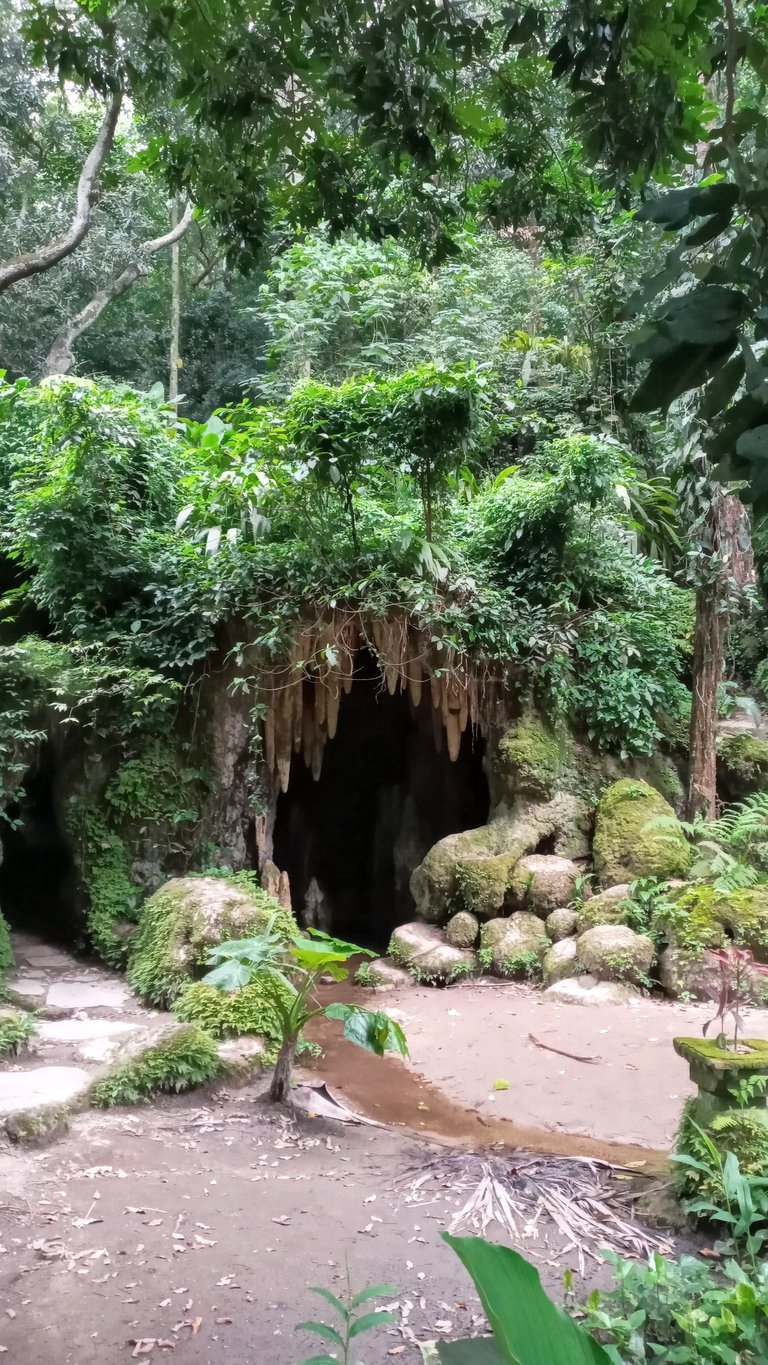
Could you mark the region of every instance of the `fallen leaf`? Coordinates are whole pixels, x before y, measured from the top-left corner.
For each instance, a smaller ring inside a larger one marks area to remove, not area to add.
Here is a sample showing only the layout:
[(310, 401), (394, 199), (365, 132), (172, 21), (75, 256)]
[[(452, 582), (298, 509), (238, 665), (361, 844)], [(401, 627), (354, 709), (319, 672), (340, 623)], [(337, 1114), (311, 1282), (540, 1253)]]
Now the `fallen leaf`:
[(195, 1232), (194, 1239), (197, 1245), (211, 1247), (218, 1244), (215, 1240), (207, 1239)]
[(224, 1316), (215, 1319), (216, 1325), (226, 1325), (232, 1323), (232, 1318)]
[(170, 1339), (158, 1339), (157, 1344), (158, 1348), (165, 1350), (175, 1350), (175, 1343)]
[(159, 1302), (158, 1306), (162, 1308), (169, 1306), (171, 1302), (171, 1298), (167, 1298)]
[(396, 1356), (401, 1354), (405, 1352), (406, 1347), (404, 1345), (401, 1345), (390, 1348), (387, 1352), (387, 1356)]
[(154, 1227), (161, 1226), (163, 1222), (163, 1219), (159, 1218), (158, 1219), (146, 1220), (144, 1224), (149, 1227)]
[(202, 1317), (195, 1317), (189, 1325), (191, 1326), (192, 1335), (197, 1335), (201, 1326), (203, 1321)]
[(503, 1079), (495, 1079), (493, 1086), (494, 1091), (507, 1091), (510, 1087), (510, 1081)]
[(10, 1319), (14, 1319), (16, 1316), (16, 1311), (10, 1307), (5, 1310), (6, 1314)]
[(277, 1217), (273, 1217), (271, 1221), (274, 1223), (285, 1226), (285, 1225), (289, 1224), (290, 1220), (289, 1216), (285, 1214)]
[(150, 1354), (158, 1340), (154, 1338), (148, 1339), (133, 1339), (131, 1344), (135, 1345), (131, 1357), (136, 1358), (143, 1354)]

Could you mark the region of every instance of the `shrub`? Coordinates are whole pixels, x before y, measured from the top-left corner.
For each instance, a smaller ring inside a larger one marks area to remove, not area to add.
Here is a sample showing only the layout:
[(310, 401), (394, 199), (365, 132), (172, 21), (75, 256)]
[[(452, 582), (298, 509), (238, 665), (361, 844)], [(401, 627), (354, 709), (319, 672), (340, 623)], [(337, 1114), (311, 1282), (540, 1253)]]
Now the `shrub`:
[(201, 981), (188, 984), (173, 1006), (173, 1012), (179, 1019), (199, 1025), (216, 1038), (232, 1035), (255, 1034), (276, 1042), (281, 1041), (281, 1030), (276, 1005), (281, 1002), (285, 1008), (290, 998), (290, 992), (276, 977), (263, 974), (235, 993), (229, 994)]
[(208, 1033), (195, 1025), (190, 1025), (177, 1031), (149, 1048), (96, 1083), (91, 1092), (91, 1102), (98, 1107), (108, 1107), (145, 1102), (157, 1094), (182, 1092), (213, 1079), (222, 1069), (215, 1042)]
[(0, 1015), (0, 1057), (11, 1055), (18, 1055), (34, 1035), (36, 1031), (34, 1019), (30, 1014), (13, 1011), (2, 1011)]

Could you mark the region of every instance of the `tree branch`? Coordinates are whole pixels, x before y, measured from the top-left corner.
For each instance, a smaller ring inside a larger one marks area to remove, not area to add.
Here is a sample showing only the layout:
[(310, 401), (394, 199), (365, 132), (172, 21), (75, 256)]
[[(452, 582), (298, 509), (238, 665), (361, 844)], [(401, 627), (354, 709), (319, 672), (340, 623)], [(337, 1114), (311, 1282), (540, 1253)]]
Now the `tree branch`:
[(0, 266), (0, 293), (15, 283), (48, 270), (72, 253), (84, 239), (90, 227), (93, 208), (98, 199), (97, 186), (98, 175), (111, 150), (122, 101), (122, 88), (112, 96), (103, 119), (96, 141), (83, 166), (78, 182), (75, 212), (71, 224), (61, 236)]
[(148, 275), (152, 257), (164, 248), (171, 246), (186, 233), (192, 220), (193, 205), (189, 202), (180, 221), (169, 232), (143, 243), (137, 253), (136, 259), (91, 298), (78, 313), (69, 320), (57, 335), (49, 351), (44, 368), (45, 376), (68, 373), (74, 365), (73, 345), (82, 334), (94, 324), (108, 305), (127, 292), (134, 284)]
[(723, 125), (723, 137), (724, 141), (731, 138), (735, 101), (735, 73), (738, 55), (738, 34), (733, 0), (724, 0), (724, 4), (726, 20), (726, 104)]

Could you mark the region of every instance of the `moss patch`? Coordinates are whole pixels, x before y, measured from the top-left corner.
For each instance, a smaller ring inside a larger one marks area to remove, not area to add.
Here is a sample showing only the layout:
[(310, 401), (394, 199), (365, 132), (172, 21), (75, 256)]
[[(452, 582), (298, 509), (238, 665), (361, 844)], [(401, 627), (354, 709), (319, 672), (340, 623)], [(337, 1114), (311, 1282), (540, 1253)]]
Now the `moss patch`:
[(546, 725), (539, 717), (530, 714), (523, 717), (505, 732), (498, 744), (495, 759), (495, 770), (503, 793), (508, 801), (521, 796), (547, 801), (553, 797), (563, 775), (573, 765), (573, 741), (568, 731), (556, 731)]
[(518, 855), (505, 853), (490, 857), (469, 859), (457, 859), (455, 867), (458, 902), (465, 911), (469, 911), (481, 918), (488, 918), (498, 913), (504, 905)]
[(15, 1144), (29, 1146), (42, 1146), (66, 1134), (69, 1128), (70, 1110), (66, 1105), (44, 1105), (37, 1108), (11, 1115), (5, 1120), (5, 1130), (10, 1140)]
[(8, 925), (1, 912), (0, 915), (0, 983), (12, 968), (14, 964), (14, 958), (11, 945)]
[(0, 1010), (0, 1057), (18, 1055), (26, 1046), (36, 1031), (33, 1015), (21, 1011), (9, 1010)]
[(144, 1102), (161, 1093), (180, 1093), (211, 1080), (221, 1072), (223, 1065), (212, 1037), (196, 1025), (189, 1025), (149, 1048), (93, 1085), (90, 1096), (92, 1104), (98, 1107), (107, 1107)]
[(141, 893), (132, 880), (127, 850), (122, 840), (93, 808), (80, 802), (73, 802), (67, 812), (67, 826), (71, 836), (82, 887), (87, 900), (86, 924), (88, 937), (94, 949), (108, 965), (119, 968), (125, 965), (127, 939), (116, 931), (118, 925), (137, 922)]
[(271, 919), (288, 942), (296, 934), (296, 924), (289, 912), (262, 889), (223, 878), (206, 877), (171, 880), (144, 904), (138, 930), (132, 942), (128, 974), (129, 985), (144, 999), (155, 1006), (170, 1007), (205, 965), (210, 947), (232, 938), (245, 938), (262, 932)]
[(225, 992), (202, 982), (192, 982), (185, 987), (173, 1006), (173, 1013), (181, 1020), (198, 1025), (216, 1038), (254, 1034), (276, 1042), (281, 1041), (282, 1033), (275, 1005), (281, 1001), (288, 1005), (292, 994), (288, 987), (270, 975), (264, 974), (238, 991)]
[(718, 765), (721, 784), (732, 798), (742, 798), (758, 791), (768, 791), (768, 742), (750, 734), (723, 736), (718, 742)]
[(757, 961), (768, 961), (768, 886), (761, 885), (726, 893), (719, 892), (710, 883), (698, 883), (668, 893), (671, 904), (663, 908), (655, 924), (682, 954), (683, 960), (693, 961), (699, 958), (705, 950), (725, 946), (730, 935), (737, 945), (750, 948)]
[(671, 806), (657, 791), (645, 782), (625, 778), (615, 783), (604, 792), (598, 805), (593, 851), (595, 869), (600, 881), (608, 886), (647, 877), (660, 878), (684, 877), (690, 868), (693, 853)]

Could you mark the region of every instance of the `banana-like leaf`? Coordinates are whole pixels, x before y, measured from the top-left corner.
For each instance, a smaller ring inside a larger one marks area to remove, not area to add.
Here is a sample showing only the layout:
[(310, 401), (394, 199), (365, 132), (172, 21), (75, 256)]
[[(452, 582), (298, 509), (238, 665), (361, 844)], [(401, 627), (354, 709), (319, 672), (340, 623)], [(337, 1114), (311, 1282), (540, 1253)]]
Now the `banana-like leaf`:
[(467, 1338), (448, 1343), (439, 1342), (437, 1346), (437, 1355), (441, 1365), (505, 1365), (505, 1360), (493, 1339), (486, 1338)]
[[(552, 1302), (544, 1290), (537, 1270), (512, 1249), (477, 1238), (459, 1238), (443, 1232), (443, 1239), (453, 1248), (472, 1277), (491, 1327), (501, 1360), (508, 1365), (611, 1365), (611, 1359), (603, 1347), (579, 1327), (571, 1317)], [(468, 1355), (465, 1365), (473, 1365)], [(460, 1357), (453, 1364), (459, 1365)]]

